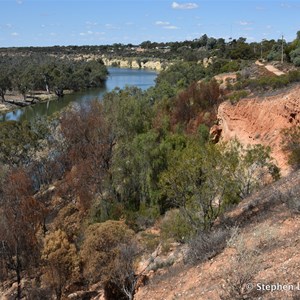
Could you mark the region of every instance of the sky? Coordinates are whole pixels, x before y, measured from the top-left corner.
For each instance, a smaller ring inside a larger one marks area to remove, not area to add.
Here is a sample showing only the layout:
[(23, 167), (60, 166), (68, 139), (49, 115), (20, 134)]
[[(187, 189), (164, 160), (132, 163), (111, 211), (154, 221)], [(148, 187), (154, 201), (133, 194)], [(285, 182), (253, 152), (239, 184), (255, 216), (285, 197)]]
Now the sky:
[(226, 39), (243, 37), (247, 38), (247, 42), (255, 41), (259, 42), (264, 39), (280, 39), (282, 34), (287, 41), (291, 41), (296, 37), (296, 33), (300, 28), (300, 1), (270, 0), (259, 1), (251, 0), (232, 1), (218, 0), (187, 1), (149, 0), (0, 0), (0, 47), (72, 45), (102, 45), (118, 43), (137, 45), (144, 41), (161, 42), (191, 40), (198, 38), (205, 34), (217, 38), (221, 37)]

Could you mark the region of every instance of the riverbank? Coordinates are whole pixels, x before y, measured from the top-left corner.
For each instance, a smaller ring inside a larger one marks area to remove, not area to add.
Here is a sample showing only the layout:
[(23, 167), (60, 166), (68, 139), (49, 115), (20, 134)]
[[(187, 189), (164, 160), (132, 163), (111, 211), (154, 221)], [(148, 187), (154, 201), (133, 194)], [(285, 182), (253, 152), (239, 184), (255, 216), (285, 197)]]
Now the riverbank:
[[(0, 110), (0, 122), (11, 120), (21, 121), (25, 120), (29, 121), (33, 120), (36, 116), (42, 117), (43, 116), (49, 116), (56, 112), (61, 111), (71, 103), (83, 103), (97, 99), (101, 99), (105, 93), (112, 91), (116, 87), (123, 89), (127, 86), (135, 86), (143, 90), (147, 89), (155, 84), (155, 79), (157, 76), (157, 72), (146, 70), (141, 70), (121, 68), (108, 68), (109, 74), (103, 87), (89, 89), (67, 94), (63, 98), (59, 99), (53, 94), (48, 95), (45, 91), (35, 92), (34, 97), (39, 97), (39, 101), (35, 104), (24, 107), (9, 104), (5, 103)], [(24, 98), (20, 95), (10, 93), (6, 96), (12, 97), (12, 100), (22, 99)], [(32, 99), (28, 98), (29, 102), (30, 103)], [(49, 101), (51, 100), (57, 100), (55, 101)]]
[[(5, 101), (0, 103), (0, 114), (3, 114), (8, 113), (14, 111), (23, 107), (30, 106), (40, 103), (46, 102), (54, 100), (57, 100), (58, 98), (55, 93), (49, 93), (45, 91), (35, 91), (31, 94), (26, 97), (26, 101), (24, 101), (24, 96), (14, 91), (6, 94), (5, 99)], [(63, 94), (70, 94), (74, 92), (70, 90), (66, 90)]]

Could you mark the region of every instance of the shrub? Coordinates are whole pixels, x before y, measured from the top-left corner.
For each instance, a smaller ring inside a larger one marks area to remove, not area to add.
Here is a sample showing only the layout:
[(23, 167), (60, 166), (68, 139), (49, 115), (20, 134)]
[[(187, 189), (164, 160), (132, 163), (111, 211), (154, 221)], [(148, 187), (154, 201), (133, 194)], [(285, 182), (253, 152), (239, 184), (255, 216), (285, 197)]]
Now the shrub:
[[(289, 160), (288, 161), (291, 166), (296, 170), (300, 168), (300, 126), (297, 126), (283, 130), (282, 134), (283, 138), (283, 150), (287, 152)], [(292, 122), (294, 117), (295, 116), (291, 115), (291, 119), (290, 121)]]
[(298, 71), (290, 71), (289, 73), (279, 76), (262, 76), (255, 79), (244, 79), (240, 81), (239, 80), (235, 86), (234, 85), (235, 90), (246, 89), (244, 88), (249, 88), (252, 90), (261, 90), (276, 89), (284, 87), (291, 83), (300, 81), (300, 72)]
[[(299, 214), (300, 212), (300, 198), (299, 196), (300, 190), (298, 186), (297, 186), (287, 192), (288, 193), (284, 195), (283, 201), (286, 202), (287, 205), (291, 212), (295, 214)], [(298, 188), (298, 192), (297, 190)]]
[(294, 58), (293, 62), (296, 67), (300, 67), (300, 57), (295, 57), (297, 58)]
[(225, 283), (222, 287), (222, 292), (219, 297), (223, 300), (244, 299), (253, 299), (254, 293), (256, 292), (255, 289), (249, 288), (248, 284), (252, 282), (255, 276), (261, 268), (261, 259), (259, 253), (256, 249), (247, 249), (244, 237), (240, 235), (237, 227), (232, 238), (230, 243), (236, 250), (236, 255), (234, 256), (230, 265), (230, 270), (224, 270)]
[(107, 296), (106, 299), (128, 299), (129, 295), (133, 296), (136, 279), (133, 267), (134, 259), (137, 252), (136, 245), (133, 238), (134, 236), (134, 232), (128, 228), (124, 222), (116, 221), (105, 221), (107, 222), (90, 225), (85, 232), (85, 239), (81, 248), (81, 255), (83, 263), (83, 272), (85, 277), (92, 283), (99, 281), (104, 285), (105, 292)]
[(207, 126), (204, 124), (200, 124), (198, 128), (198, 130), (199, 140), (201, 144), (205, 144), (209, 139), (209, 135), (210, 135), (208, 126)]
[(67, 282), (73, 279), (74, 280), (79, 274), (79, 257), (76, 250), (75, 245), (68, 240), (66, 233), (60, 230), (55, 231), (46, 236), (42, 253), (42, 258), (46, 263), (46, 272), (43, 279), (46, 281), (49, 286), (55, 290), (56, 295), (57, 299), (60, 299), (62, 295), (63, 289)]
[(230, 61), (226, 63), (226, 64), (221, 67), (220, 71), (221, 73), (234, 72), (239, 70), (240, 68), (240, 62), (236, 60), (232, 61)]
[(243, 98), (247, 97), (249, 93), (245, 90), (239, 90), (241, 91), (236, 91), (230, 94), (229, 99), (231, 103), (231, 104), (235, 104), (236, 103), (242, 98)]
[(178, 242), (185, 242), (191, 237), (194, 232), (192, 227), (185, 217), (182, 215), (179, 209), (172, 209), (166, 213), (162, 221), (161, 226), (161, 234), (163, 239), (167, 239), (171, 238)]
[[(288, 74), (289, 81), (292, 83), (292, 82), (296, 82), (300, 81), (300, 71), (299, 71), (293, 70), (295, 71), (290, 71)], [(300, 64), (300, 61), (299, 62)]]
[(229, 235), (229, 231), (221, 229), (217, 229), (219, 230), (214, 230), (210, 232), (201, 231), (194, 237), (189, 241), (189, 247), (186, 258), (186, 262), (191, 263), (198, 263), (210, 259), (220, 253), (224, 249), (226, 245), (226, 241)]

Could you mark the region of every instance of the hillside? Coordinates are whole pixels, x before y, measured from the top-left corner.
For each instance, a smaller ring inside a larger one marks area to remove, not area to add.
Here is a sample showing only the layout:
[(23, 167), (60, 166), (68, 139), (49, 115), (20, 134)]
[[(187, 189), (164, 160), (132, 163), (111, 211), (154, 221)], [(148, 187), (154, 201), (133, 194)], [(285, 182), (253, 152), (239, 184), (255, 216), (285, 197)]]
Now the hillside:
[[(157, 271), (155, 275), (151, 277), (149, 284), (139, 289), (135, 298), (139, 300), (146, 299), (159, 300), (164, 299), (168, 300), (175, 299), (211, 300), (224, 299), (298, 299), (299, 293), (296, 289), (300, 278), (298, 270), (300, 262), (299, 247), (299, 242), (300, 219), (299, 215), (300, 187), (300, 172), (298, 171), (261, 190), (243, 201), (234, 209), (226, 214), (227, 225), (234, 225), (231, 235), (224, 250), (219, 254), (209, 260), (192, 266), (184, 265), (180, 262), (169, 268)], [(267, 291), (257, 291), (261, 284), (292, 284), (295, 290), (271, 292)], [(250, 291), (244, 288), (246, 283), (254, 285)], [(230, 292), (234, 288), (242, 294)]]

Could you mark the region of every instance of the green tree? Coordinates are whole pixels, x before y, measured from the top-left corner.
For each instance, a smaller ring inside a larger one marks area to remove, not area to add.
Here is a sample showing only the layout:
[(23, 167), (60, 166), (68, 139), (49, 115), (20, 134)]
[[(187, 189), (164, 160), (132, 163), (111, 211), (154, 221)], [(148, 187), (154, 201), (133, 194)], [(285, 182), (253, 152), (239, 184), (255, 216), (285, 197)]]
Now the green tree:
[(270, 147), (265, 147), (259, 144), (245, 147), (238, 141), (234, 140), (227, 146), (229, 146), (227, 150), (225, 150), (225, 154), (227, 158), (231, 165), (231, 175), (236, 183), (238, 190), (238, 194), (241, 199), (246, 197), (259, 187), (263, 185), (269, 173), (275, 181), (280, 178), (280, 171), (273, 161), (270, 155), (271, 150)]
[[(171, 161), (167, 170), (163, 172), (160, 178), (160, 184), (162, 192), (166, 195), (167, 201), (173, 202), (173, 205), (178, 207), (189, 221), (195, 230), (206, 230), (210, 229), (214, 221), (224, 208), (226, 201), (228, 202), (230, 196), (234, 196), (234, 186), (229, 175), (229, 169), (221, 152), (214, 146), (209, 146), (203, 147), (196, 143), (190, 143), (185, 149), (175, 154)], [(234, 199), (229, 200), (234, 202)]]
[(5, 100), (5, 95), (7, 91), (12, 89), (12, 83), (10, 79), (5, 73), (5, 71), (0, 71), (0, 95), (2, 99), (2, 102), (6, 101)]
[(272, 162), (269, 155), (269, 150), (260, 145), (256, 145), (252, 147), (243, 148), (241, 144), (236, 141), (228, 146), (218, 146), (207, 144), (204, 146), (198, 143), (194, 142), (189, 143), (185, 149), (174, 154), (169, 163), (167, 170), (162, 173), (160, 177), (160, 185), (161, 191), (167, 202), (171, 202), (174, 206), (179, 208), (184, 216), (189, 220), (195, 231), (200, 230), (209, 230), (213, 224), (214, 221), (227, 206), (237, 202), (251, 193), (257, 187), (264, 182), (264, 179), (267, 174), (271, 174), (276, 180), (279, 176), (279, 170)]
[(8, 121), (0, 124), (0, 137), (1, 141), (0, 148), (0, 161), (11, 166), (15, 165), (19, 165), (24, 163), (28, 163), (32, 159), (30, 155), (35, 150), (39, 148), (39, 142), (44, 136), (42, 132), (38, 132), (33, 129), (33, 124), (29, 124), (28, 122), (23, 122), (21, 123), (13, 121)]

